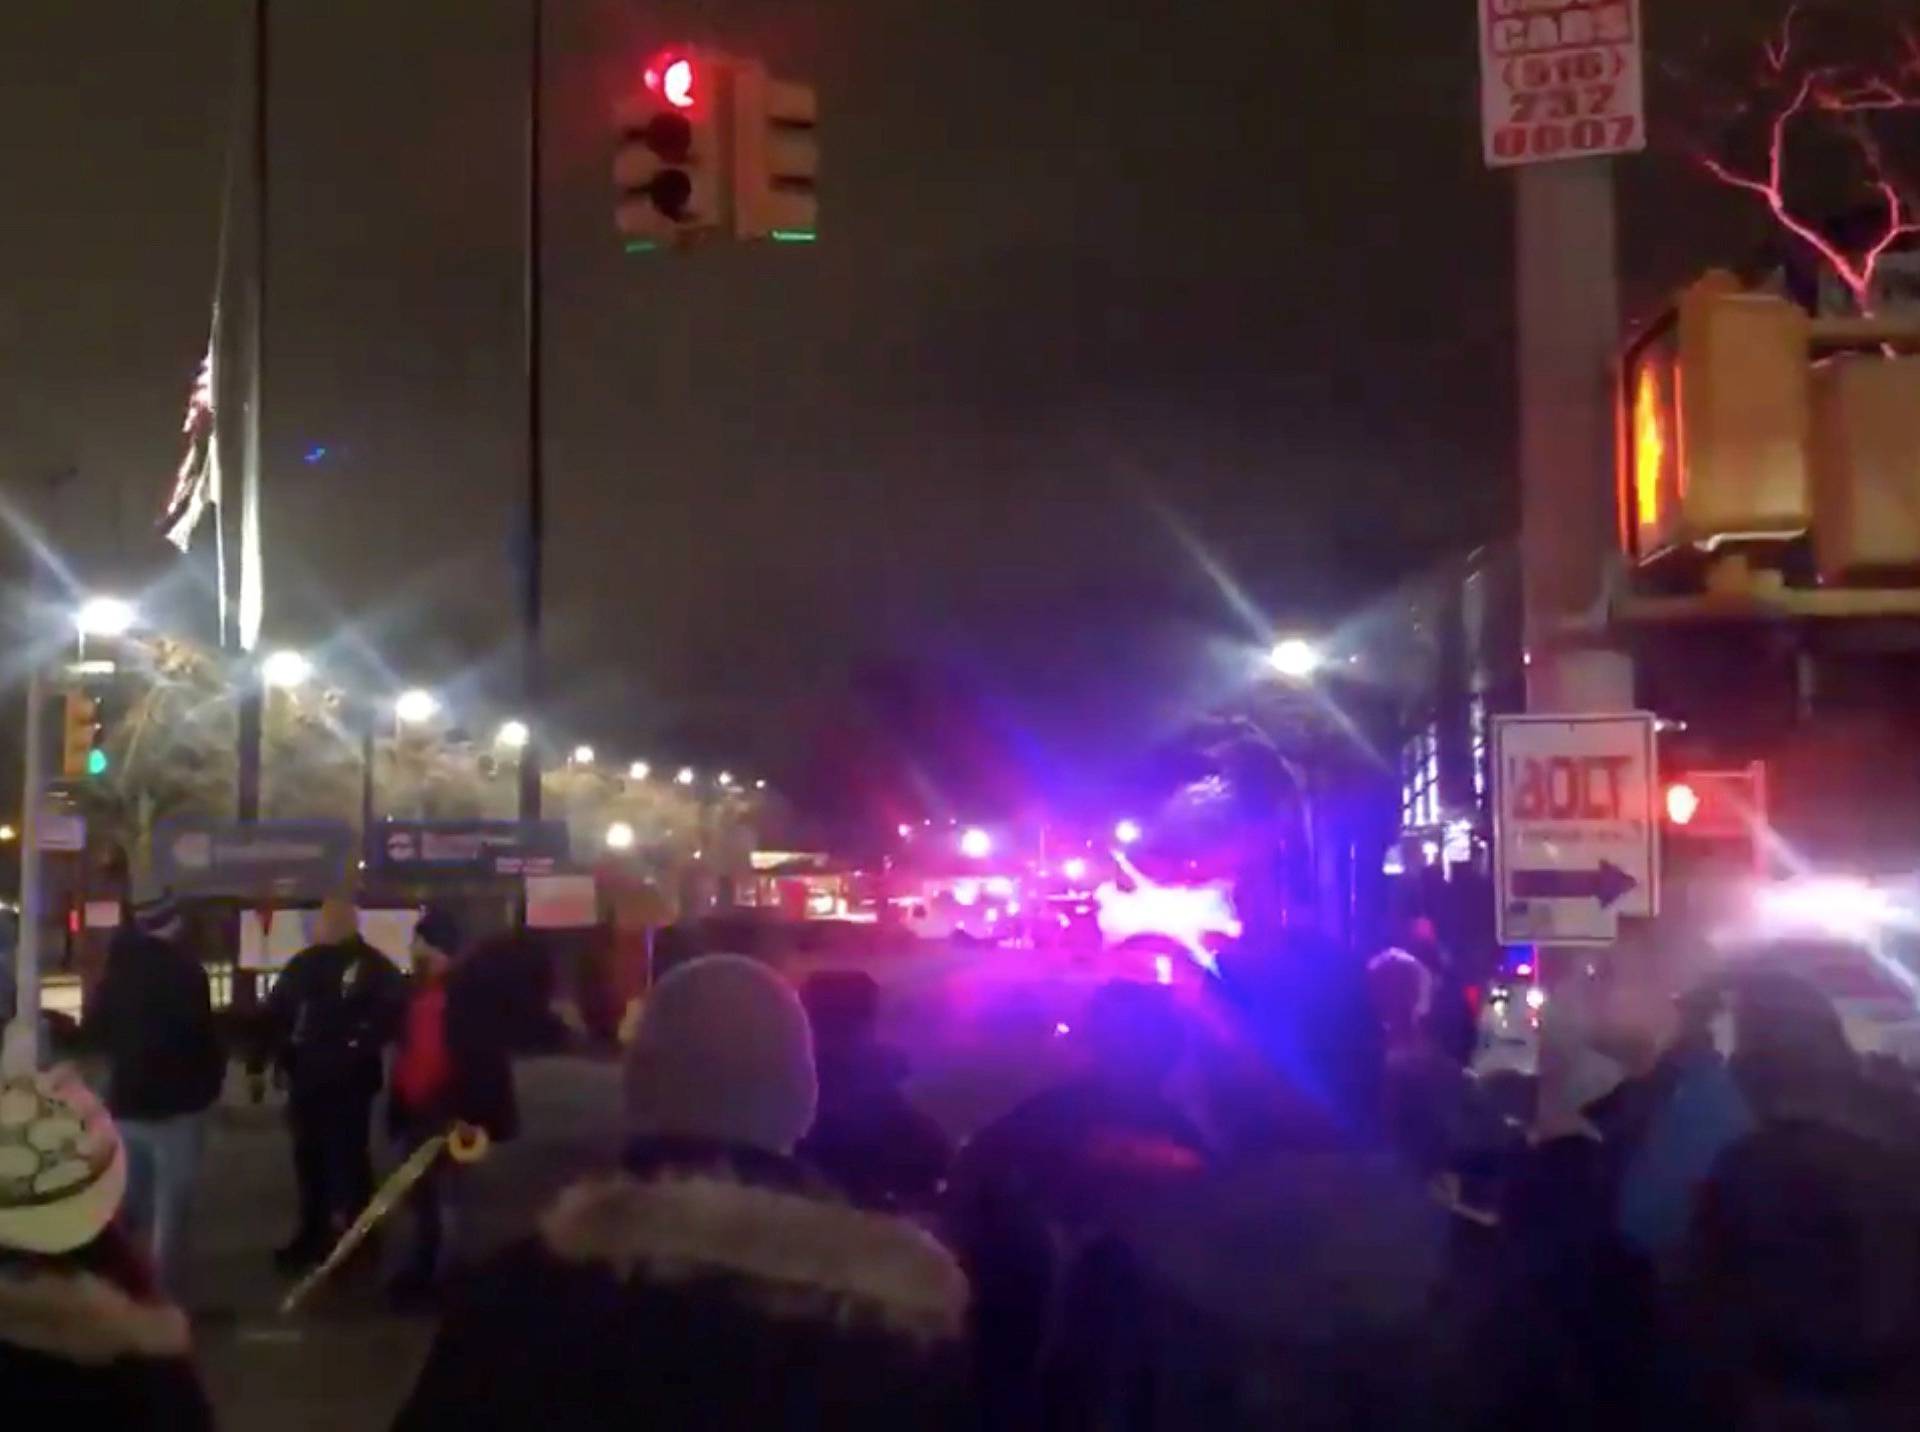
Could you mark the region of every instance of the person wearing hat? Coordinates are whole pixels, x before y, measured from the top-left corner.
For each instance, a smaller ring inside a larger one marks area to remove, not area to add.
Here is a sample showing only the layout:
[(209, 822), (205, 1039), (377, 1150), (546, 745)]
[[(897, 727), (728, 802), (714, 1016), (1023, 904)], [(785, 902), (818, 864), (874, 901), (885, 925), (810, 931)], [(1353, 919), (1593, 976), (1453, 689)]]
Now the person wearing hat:
[(182, 1311), (159, 1298), (140, 1255), (113, 1224), (129, 1184), (128, 1154), (108, 1113), (76, 1075), (59, 1070), (0, 1081), (0, 1401), (10, 1426), (70, 1426), (196, 1432), (213, 1426), (211, 1410), (191, 1358), (188, 1323)]
[(506, 1250), (466, 1283), (395, 1426), (402, 1432), (703, 1426), (734, 1428), (940, 1428), (974, 1424), (961, 1377), (967, 1284), (955, 1261), (934, 1239), (904, 1219), (855, 1209), (789, 1157), (815, 1115), (816, 1085), (808, 1018), (795, 992), (776, 974), (748, 958), (721, 955), (695, 959), (662, 979), (646, 1004), (628, 1058), (625, 1101), (633, 1136), (616, 1171), (575, 1183), (546, 1211), (536, 1236)]
[[(430, 906), (419, 916), (411, 942), (412, 986), (393, 1060), (388, 1109), (389, 1130), (406, 1155), (456, 1122), (485, 1131), (491, 1143), (510, 1139), (517, 1131), (517, 1108), (510, 1056), (512, 1013), (504, 1007), (511, 996), (488, 973), (483, 960), (462, 958), (462, 933), (456, 916), (444, 907)], [(431, 1295), (452, 1252), (452, 1202), (457, 1194), (458, 1170), (442, 1158), (416, 1186), (410, 1199), (417, 1227), (412, 1249), (390, 1288), (397, 1302), (408, 1303)]]
[(160, 1284), (177, 1293), (184, 1255), (182, 1242), (201, 1159), (207, 1110), (217, 1101), (224, 1081), (226, 1056), (213, 1020), (208, 978), (203, 967), (180, 947), (181, 916), (170, 894), (163, 890), (131, 903), (111, 942), (104, 974), (86, 1008), (82, 1043), (104, 1055), (111, 1068), (106, 1099), (128, 1151), (129, 1191), (124, 1214), (129, 1228), (147, 1245)]

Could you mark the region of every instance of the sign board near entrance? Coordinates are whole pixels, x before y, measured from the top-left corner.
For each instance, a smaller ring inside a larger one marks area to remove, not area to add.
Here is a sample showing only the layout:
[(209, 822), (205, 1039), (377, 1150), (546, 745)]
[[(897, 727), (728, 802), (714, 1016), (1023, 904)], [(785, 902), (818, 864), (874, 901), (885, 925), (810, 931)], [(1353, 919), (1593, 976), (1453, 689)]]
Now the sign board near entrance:
[(1508, 716), (1495, 720), (1496, 869), (1499, 937), (1503, 943), (1611, 943), (1620, 916), (1647, 917), (1657, 913), (1659, 896), (1659, 796), (1654, 717), (1639, 713), (1601, 716)]
[(1635, 152), (1646, 146), (1639, 0), (1479, 0), (1483, 129), (1486, 163), (1498, 167)]

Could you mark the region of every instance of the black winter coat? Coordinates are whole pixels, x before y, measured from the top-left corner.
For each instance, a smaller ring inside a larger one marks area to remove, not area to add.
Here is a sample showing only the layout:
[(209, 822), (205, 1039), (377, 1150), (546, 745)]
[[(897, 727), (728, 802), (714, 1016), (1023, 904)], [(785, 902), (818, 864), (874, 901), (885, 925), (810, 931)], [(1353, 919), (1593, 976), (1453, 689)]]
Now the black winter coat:
[(406, 1001), (406, 976), (385, 956), (357, 935), (339, 944), (314, 946), (297, 954), (275, 981), (267, 1001), (267, 1020), (274, 1059), (286, 1071), (294, 1094), (348, 1093), (370, 1097), (381, 1088), (383, 1050), (397, 1032)]
[(710, 1145), (652, 1140), (631, 1147), (623, 1171), (573, 1185), (549, 1210), (536, 1237), (508, 1250), (476, 1276), (448, 1315), (413, 1394), (396, 1423), (397, 1432), (571, 1432), (610, 1428), (806, 1429), (842, 1428), (935, 1429), (967, 1425), (961, 1350), (967, 1286), (955, 1263), (935, 1241), (906, 1221), (854, 1209), (834, 1199), (788, 1159)]
[(170, 942), (123, 926), (111, 943), (104, 977), (87, 1005), (82, 1040), (106, 1055), (111, 1065), (107, 1104), (116, 1119), (159, 1120), (202, 1111), (217, 1099), (224, 1079), (225, 1055), (214, 1024), (205, 969)]
[(101, 1273), (56, 1261), (0, 1266), (0, 1401), (8, 1428), (122, 1429), (126, 1432), (199, 1432), (214, 1425), (212, 1412), (190, 1358), (187, 1318), (175, 1307), (138, 1298)]

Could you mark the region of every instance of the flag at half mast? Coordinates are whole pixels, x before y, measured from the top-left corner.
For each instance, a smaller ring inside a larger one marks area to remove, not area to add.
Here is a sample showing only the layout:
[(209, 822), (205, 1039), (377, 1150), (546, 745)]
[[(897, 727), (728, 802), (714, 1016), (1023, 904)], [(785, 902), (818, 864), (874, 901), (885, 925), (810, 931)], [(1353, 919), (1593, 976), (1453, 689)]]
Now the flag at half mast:
[(206, 351), (192, 386), (183, 427), (185, 449), (160, 526), (166, 538), (183, 552), (188, 550), (193, 536), (209, 507), (217, 507), (221, 500), (222, 486), (215, 402), (215, 349), (218, 326), (216, 315)]

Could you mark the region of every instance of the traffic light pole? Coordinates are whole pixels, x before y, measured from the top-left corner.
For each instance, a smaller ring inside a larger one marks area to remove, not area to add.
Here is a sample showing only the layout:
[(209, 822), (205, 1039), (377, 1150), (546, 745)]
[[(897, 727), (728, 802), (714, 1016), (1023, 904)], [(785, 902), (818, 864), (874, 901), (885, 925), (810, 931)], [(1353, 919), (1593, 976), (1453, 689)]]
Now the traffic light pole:
[(44, 910), (40, 822), (45, 764), (45, 688), (38, 659), (31, 662), (27, 681), (20, 832), (19, 924), (15, 953), (15, 1003), (0, 1052), (0, 1075), (14, 1076), (40, 1067), (40, 934)]
[[(1635, 695), (1631, 659), (1607, 644), (1608, 573), (1617, 532), (1612, 377), (1619, 330), (1616, 220), (1611, 160), (1598, 159), (1528, 165), (1516, 174), (1516, 251), (1523, 590), (1528, 710), (1535, 712), (1619, 712), (1634, 709)], [(1558, 1132), (1556, 1120), (1569, 1116), (1567, 1092), (1574, 1051), (1566, 1043), (1567, 1022), (1554, 1020), (1542, 1027), (1539, 1074), (1540, 1132)], [(1537, 951), (1537, 963), (1550, 996), (1572, 984), (1592, 950), (1548, 946)]]
[(521, 820), (537, 820), (541, 813), (541, 745), (546, 736), (544, 717), (544, 669), (542, 645), (544, 530), (543, 417), (542, 367), (543, 241), (542, 202), (543, 0), (529, 0), (527, 49), (525, 234), (523, 260), (526, 480), (523, 543), (521, 553), (521, 631), (522, 697), (529, 738), (520, 749), (518, 807)]

